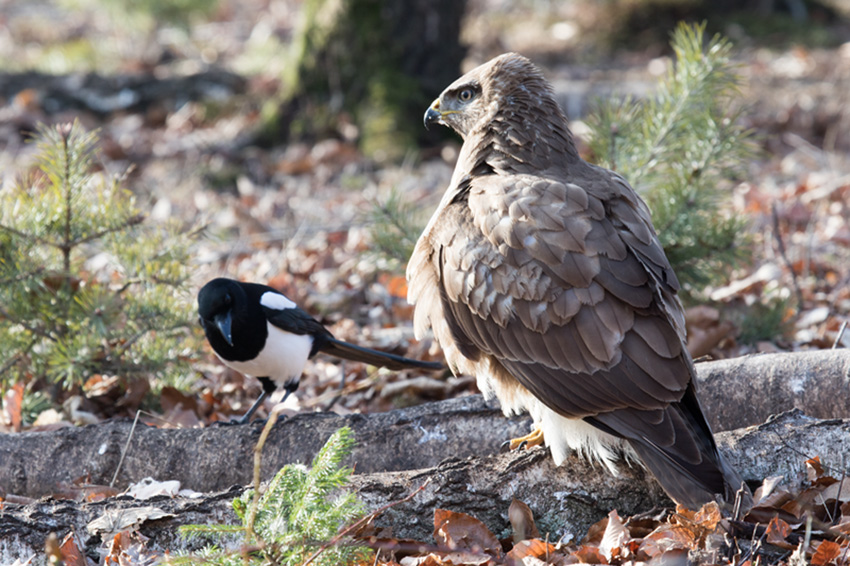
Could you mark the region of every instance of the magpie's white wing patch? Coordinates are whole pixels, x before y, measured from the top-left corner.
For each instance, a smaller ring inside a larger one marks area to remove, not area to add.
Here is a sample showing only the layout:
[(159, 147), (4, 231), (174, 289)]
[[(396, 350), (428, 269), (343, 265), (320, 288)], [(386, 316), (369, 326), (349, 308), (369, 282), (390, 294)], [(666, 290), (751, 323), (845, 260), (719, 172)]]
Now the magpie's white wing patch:
[(262, 294), (260, 301), (261, 305), (267, 308), (275, 310), (283, 310), (297, 307), (295, 303), (282, 294), (275, 292), (269, 291)]

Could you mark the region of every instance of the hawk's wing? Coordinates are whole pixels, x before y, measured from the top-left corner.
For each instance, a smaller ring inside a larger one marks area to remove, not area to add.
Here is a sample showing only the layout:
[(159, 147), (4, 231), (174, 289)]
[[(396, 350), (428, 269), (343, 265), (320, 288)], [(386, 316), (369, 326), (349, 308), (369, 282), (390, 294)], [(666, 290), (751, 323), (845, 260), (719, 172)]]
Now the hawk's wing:
[(601, 185), (587, 188), (529, 175), (516, 175), (507, 179), (493, 175), (471, 179), (465, 202), (457, 201), (443, 208), (443, 217), (431, 231), (444, 315), (455, 343), (468, 359), (487, 354), (501, 363), (517, 380), (554, 411), (568, 417), (583, 417), (622, 408), (658, 409), (680, 399), (692, 378), (682, 357), (684, 345), (678, 331), (681, 309), (674, 297), (678, 284), (651, 227), (648, 213), (641, 201), (614, 176), (592, 176)]

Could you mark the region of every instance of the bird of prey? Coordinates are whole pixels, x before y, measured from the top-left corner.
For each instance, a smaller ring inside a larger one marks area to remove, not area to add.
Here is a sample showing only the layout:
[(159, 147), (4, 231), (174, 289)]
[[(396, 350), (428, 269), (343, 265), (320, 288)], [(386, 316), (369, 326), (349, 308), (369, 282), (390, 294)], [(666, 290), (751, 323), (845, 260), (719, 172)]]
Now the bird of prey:
[(526, 57), (510, 53), (491, 60), (456, 80), (431, 104), (424, 117), (426, 127), (434, 122), (454, 129), (464, 140), (450, 185), (416, 245), (407, 269), (410, 302), (415, 304), (414, 327), (419, 337), (431, 327), (453, 372), (474, 375), (484, 395), (497, 396), (505, 414), (530, 412), (536, 431), (524, 439), (534, 444), (545, 441), (558, 465), (572, 449), (604, 464), (615, 474), (619, 458), (639, 458), (674, 501), (694, 509), (718, 496), (729, 499), (742, 485), (739, 477), (720, 455), (696, 394), (694, 365), (685, 345), (684, 313), (677, 295), (679, 284), (656, 235), (647, 206), (624, 178), (613, 172), (586, 162), (579, 156), (567, 120), (542, 73)]
[(280, 292), (266, 285), (242, 282), (225, 278), (216, 278), (205, 284), (198, 294), (199, 321), (214, 352), (224, 364), (241, 373), (259, 378), (264, 391), (239, 422), (248, 422), (260, 403), (280, 385), (285, 389), (284, 399), (298, 388), (300, 377), (307, 360), (319, 352), (346, 359), (395, 370), (414, 368), (437, 370), (443, 369), (443, 364), (417, 360), (354, 345), (338, 340), (320, 323)]

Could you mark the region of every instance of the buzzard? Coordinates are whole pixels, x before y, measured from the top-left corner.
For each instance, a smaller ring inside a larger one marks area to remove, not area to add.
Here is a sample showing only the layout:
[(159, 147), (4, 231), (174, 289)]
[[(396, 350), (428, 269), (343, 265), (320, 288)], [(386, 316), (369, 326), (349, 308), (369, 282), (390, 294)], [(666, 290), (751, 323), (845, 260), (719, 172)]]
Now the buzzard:
[(648, 208), (624, 177), (586, 162), (579, 156), (566, 118), (541, 72), (525, 57), (508, 52), (478, 67), (448, 86), (425, 113), (425, 124), (438, 123), (454, 129), (464, 140), (449, 187), (417, 243), (407, 270), (416, 333), (421, 336), (430, 326), (454, 373), (473, 374), (485, 395), (498, 397), (505, 414), (530, 413), (536, 428), (524, 441), (538, 444), (545, 440), (557, 465), (573, 450), (604, 464), (615, 474), (621, 457), (641, 460), (673, 500), (693, 509), (719, 496), (729, 501), (743, 483), (719, 453), (697, 396), (693, 362), (685, 346), (684, 312), (677, 295), (679, 284), (655, 233)]

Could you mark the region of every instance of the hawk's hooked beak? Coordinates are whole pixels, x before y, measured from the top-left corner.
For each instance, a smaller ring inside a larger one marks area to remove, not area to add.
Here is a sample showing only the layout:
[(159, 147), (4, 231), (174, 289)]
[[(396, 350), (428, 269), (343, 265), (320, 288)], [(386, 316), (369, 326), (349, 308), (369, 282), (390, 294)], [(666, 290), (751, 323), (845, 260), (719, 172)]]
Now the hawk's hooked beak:
[(232, 320), (229, 308), (226, 312), (215, 315), (213, 321), (226, 342), (231, 346), (233, 346), (231, 327)]
[(432, 123), (442, 123), (442, 113), (439, 109), (440, 105), (440, 101), (438, 97), (431, 105), (425, 113), (424, 118), (424, 125), (427, 131)]

